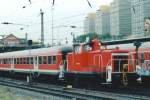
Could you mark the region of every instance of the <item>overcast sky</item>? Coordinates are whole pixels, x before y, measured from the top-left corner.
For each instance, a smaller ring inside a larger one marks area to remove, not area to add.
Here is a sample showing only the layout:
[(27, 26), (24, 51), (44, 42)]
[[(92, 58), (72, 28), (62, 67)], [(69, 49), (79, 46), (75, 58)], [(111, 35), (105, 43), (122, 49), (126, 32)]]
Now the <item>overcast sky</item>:
[[(11, 33), (21, 38), (25, 38), (25, 33), (29, 33), (28, 34), (29, 39), (37, 40), (40, 39), (40, 9), (43, 9), (44, 13), (44, 23), (45, 41), (51, 43), (51, 29), (52, 25), (51, 20), (52, 13), (51, 9), (52, 5), (52, 0), (31, 0), (31, 5), (28, 0), (0, 0), (0, 22), (11, 22), (17, 24), (23, 24), (21, 25), (6, 25), (0, 24), (1, 35), (5, 34), (9, 34)], [(71, 41), (72, 38), (70, 34), (72, 32), (77, 35), (79, 35), (83, 33), (83, 21), (86, 16), (87, 13), (96, 11), (99, 7), (100, 5), (104, 5), (105, 4), (110, 5), (108, 4), (114, 0), (89, 0), (92, 6), (92, 8), (89, 7), (87, 1), (85, 0), (55, 0), (55, 4), (53, 13), (54, 19), (54, 39), (58, 39), (62, 41), (66, 38)], [(68, 27), (57, 27), (63, 25), (67, 26), (74, 25), (78, 27), (76, 29), (72, 29)], [(26, 6), (25, 9), (21, 7)], [(21, 31), (20, 28), (24, 28)], [(30, 26), (25, 26), (28, 25)]]

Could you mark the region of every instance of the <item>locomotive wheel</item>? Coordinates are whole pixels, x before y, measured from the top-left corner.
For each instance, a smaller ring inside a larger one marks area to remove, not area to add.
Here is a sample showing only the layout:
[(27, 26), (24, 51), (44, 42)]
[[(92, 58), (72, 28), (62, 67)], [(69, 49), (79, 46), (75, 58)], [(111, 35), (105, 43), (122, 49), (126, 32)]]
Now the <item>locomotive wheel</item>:
[(38, 78), (40, 75), (40, 73), (36, 72), (34, 72), (33, 75), (34, 78)]

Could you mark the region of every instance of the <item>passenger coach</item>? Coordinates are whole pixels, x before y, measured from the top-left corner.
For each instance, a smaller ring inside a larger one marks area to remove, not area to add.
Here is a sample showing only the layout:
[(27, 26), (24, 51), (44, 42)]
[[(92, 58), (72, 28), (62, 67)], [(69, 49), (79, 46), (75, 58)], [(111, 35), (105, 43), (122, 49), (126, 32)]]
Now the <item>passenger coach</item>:
[(72, 48), (69, 46), (58, 46), (54, 47), (45, 48), (35, 49), (21, 51), (9, 52), (4, 53), (0, 53), (0, 70), (4, 72), (9, 72), (22, 73), (36, 75), (55, 75), (59, 75), (60, 66), (62, 63), (62, 61), (66, 61), (66, 57), (67, 53), (72, 51)]

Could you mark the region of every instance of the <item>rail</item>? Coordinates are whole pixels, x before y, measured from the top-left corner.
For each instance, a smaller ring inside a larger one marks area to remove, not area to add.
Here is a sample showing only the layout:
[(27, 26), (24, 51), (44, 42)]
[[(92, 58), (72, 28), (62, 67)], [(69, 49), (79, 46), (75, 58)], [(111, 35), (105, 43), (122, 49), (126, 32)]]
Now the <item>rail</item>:
[(22, 81), (15, 80), (9, 79), (0, 78), (0, 85), (2, 85), (10, 87), (18, 88), (31, 91), (36, 92), (47, 94), (48, 94), (61, 97), (69, 98), (73, 100), (81, 99), (90, 100), (101, 100), (105, 99), (110, 100), (115, 100), (113, 99), (117, 100), (128, 99), (140, 100), (142, 99), (149, 100), (149, 97), (147, 96), (141, 96), (135, 95), (123, 94), (107, 92), (94, 91), (82, 89), (74, 89), (76, 88), (68, 89), (64, 88), (64, 87), (52, 85), (38, 84), (39, 83), (33, 84), (28, 84)]

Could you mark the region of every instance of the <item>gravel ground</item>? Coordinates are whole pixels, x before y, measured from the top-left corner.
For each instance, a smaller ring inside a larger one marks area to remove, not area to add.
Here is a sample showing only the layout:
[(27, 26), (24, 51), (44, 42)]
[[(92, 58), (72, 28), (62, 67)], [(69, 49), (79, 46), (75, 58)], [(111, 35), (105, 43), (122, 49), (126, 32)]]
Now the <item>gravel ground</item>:
[(68, 100), (70, 99), (58, 97), (50, 95), (47, 95), (43, 94), (30, 91), (19, 89), (14, 88), (5, 86), (1, 86), (0, 84), (0, 100)]

